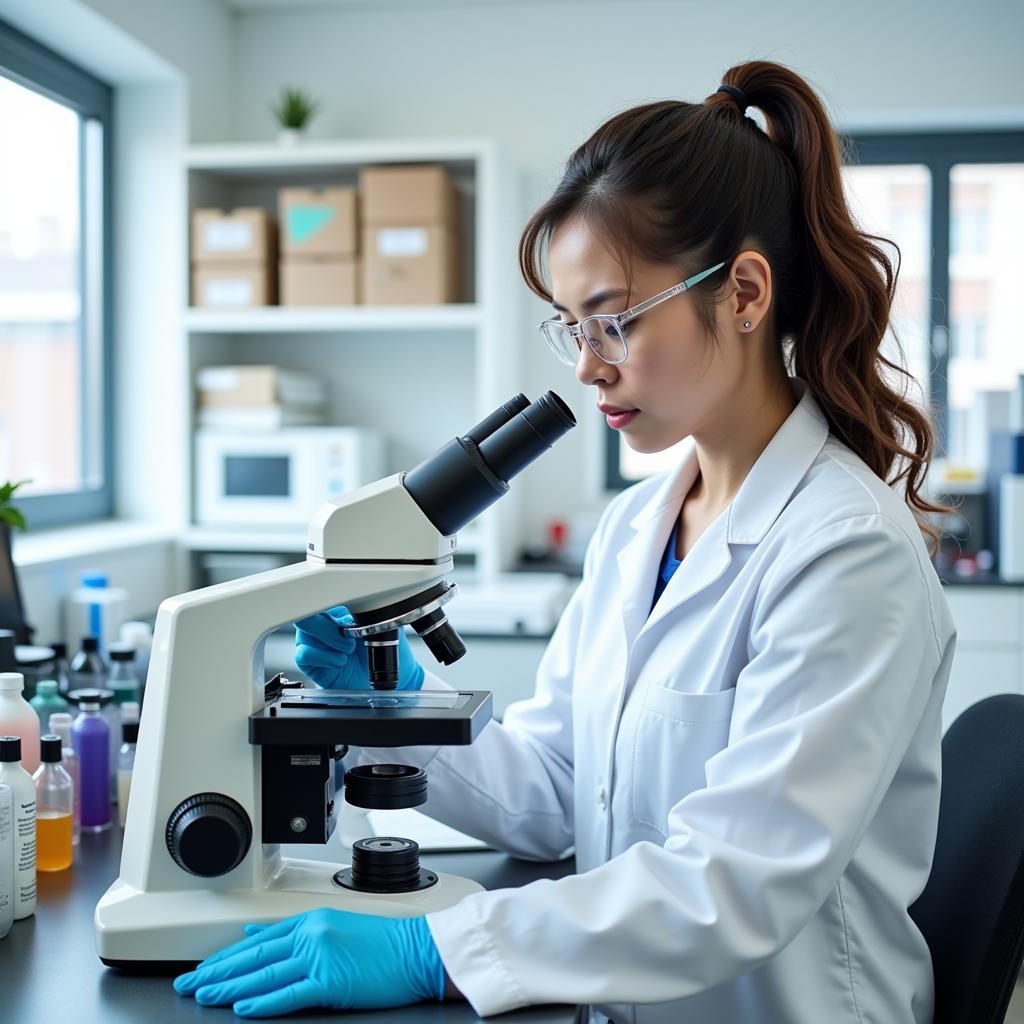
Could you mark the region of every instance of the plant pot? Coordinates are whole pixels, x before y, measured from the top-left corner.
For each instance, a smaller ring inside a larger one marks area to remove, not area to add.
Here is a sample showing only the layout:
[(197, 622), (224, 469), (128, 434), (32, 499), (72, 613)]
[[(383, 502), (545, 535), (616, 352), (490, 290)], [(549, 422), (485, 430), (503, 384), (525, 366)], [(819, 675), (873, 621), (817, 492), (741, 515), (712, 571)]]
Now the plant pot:
[(293, 146), (298, 144), (304, 139), (305, 135), (304, 129), (294, 128), (280, 128), (278, 131), (277, 140), (279, 145), (288, 146)]

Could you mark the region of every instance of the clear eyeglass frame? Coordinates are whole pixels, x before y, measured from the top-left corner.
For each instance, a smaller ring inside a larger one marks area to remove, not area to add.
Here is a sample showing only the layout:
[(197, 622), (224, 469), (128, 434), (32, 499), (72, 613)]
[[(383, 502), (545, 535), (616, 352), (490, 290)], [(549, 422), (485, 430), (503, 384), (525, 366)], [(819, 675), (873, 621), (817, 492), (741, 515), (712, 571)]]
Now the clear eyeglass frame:
[(576, 366), (585, 341), (596, 355), (605, 362), (614, 365), (623, 363), (629, 354), (623, 327), (632, 320), (659, 304), (687, 290), (724, 266), (727, 262), (721, 262), (622, 312), (614, 314), (595, 314), (584, 318), (575, 324), (568, 324), (558, 319), (546, 319), (537, 326), (557, 359), (567, 365)]

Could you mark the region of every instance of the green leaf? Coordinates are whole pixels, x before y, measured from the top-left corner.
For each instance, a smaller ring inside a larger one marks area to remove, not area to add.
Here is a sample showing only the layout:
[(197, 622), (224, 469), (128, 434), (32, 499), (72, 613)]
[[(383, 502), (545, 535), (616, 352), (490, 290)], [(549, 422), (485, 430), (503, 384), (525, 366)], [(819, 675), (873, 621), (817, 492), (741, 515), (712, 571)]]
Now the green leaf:
[(20, 511), (10, 506), (0, 507), (0, 522), (6, 523), (13, 528), (21, 529), (23, 531), (27, 530), (27, 522)]
[(319, 109), (320, 102), (300, 88), (286, 87), (282, 90), (279, 100), (271, 108), (274, 115), (282, 126), (288, 128), (302, 128)]
[(9, 481), (0, 486), (0, 504), (3, 504), (10, 500), (16, 490), (26, 484), (32, 482), (27, 479), (16, 482)]

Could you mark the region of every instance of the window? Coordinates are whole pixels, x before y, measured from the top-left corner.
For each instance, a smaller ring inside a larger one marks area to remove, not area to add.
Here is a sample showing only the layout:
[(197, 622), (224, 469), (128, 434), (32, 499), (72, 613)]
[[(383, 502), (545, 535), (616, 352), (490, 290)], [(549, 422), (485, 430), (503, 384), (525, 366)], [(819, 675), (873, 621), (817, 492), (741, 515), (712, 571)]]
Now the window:
[(108, 515), (112, 512), (111, 362), (108, 281), (110, 129), (111, 93), (107, 86), (0, 21), (0, 229), (0, 480), (30, 480), (19, 492), (19, 502), (33, 526), (73, 522)]
[[(1002, 399), (1004, 407), (1024, 368), (1024, 349), (1016, 313), (1017, 240), (1024, 231), (1024, 132), (917, 133), (905, 135), (863, 134), (849, 136), (852, 163), (842, 168), (851, 210), (861, 230), (894, 240), (902, 255), (891, 321), (903, 349), (903, 363), (920, 383), (920, 394), (910, 396), (929, 406), (938, 436), (938, 455), (983, 466), (986, 460), (985, 401)], [(606, 487), (622, 488), (671, 464), (674, 451), (638, 457), (615, 431), (608, 430), (606, 449)], [(894, 356), (892, 330), (883, 342), (883, 351)]]

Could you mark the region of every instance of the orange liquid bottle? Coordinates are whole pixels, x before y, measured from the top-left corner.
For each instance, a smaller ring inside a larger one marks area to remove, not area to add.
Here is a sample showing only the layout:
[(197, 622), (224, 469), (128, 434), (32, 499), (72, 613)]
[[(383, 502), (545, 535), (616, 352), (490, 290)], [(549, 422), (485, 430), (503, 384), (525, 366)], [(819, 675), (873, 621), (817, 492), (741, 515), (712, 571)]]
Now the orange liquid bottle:
[(72, 864), (73, 813), (73, 781), (62, 766), (62, 743), (59, 736), (50, 734), (41, 738), (41, 763), (34, 776), (36, 792), (36, 866), (38, 871), (58, 871), (67, 869)]
[(36, 825), (37, 831), (37, 871), (59, 871), (68, 868), (72, 862), (72, 837), (73, 817), (72, 813), (63, 813), (51, 810), (37, 811)]

